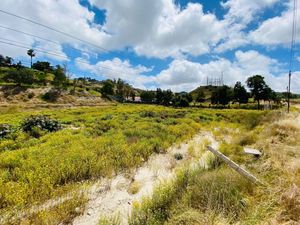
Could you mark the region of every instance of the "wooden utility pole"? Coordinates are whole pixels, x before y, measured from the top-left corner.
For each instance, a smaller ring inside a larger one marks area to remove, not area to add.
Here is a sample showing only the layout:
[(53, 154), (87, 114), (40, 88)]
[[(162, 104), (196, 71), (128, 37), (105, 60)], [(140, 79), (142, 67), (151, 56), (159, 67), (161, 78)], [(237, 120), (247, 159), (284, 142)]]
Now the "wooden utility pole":
[(253, 175), (249, 172), (242, 168), (237, 164), (226, 156), (220, 152), (209, 146), (207, 146), (207, 149), (211, 152), (218, 157), (229, 166), (241, 175), (245, 177), (251, 181), (252, 182), (256, 184), (262, 184), (262, 182), (260, 181)]
[(288, 90), (288, 94), (287, 92), (288, 98), (288, 114), (290, 111), (290, 99), (291, 95), (290, 97), (291, 93), (291, 70), (289, 71), (289, 75)]

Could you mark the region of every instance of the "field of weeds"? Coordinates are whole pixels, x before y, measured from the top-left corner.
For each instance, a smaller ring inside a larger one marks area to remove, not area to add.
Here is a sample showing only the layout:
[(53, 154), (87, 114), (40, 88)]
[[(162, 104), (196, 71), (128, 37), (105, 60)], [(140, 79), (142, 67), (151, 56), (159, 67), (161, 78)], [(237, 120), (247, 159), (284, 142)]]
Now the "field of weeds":
[[(104, 177), (111, 177), (122, 171), (128, 171), (141, 165), (153, 154), (162, 153), (170, 146), (189, 139), (201, 130), (210, 130), (215, 126), (232, 127), (238, 127), (242, 129), (251, 129), (257, 126), (266, 113), (258, 111), (234, 110), (210, 110), (188, 109), (176, 109), (156, 106), (142, 105), (117, 105), (119, 106), (96, 107), (83, 107), (68, 109), (29, 109), (17, 108), (1, 110), (0, 123), (10, 127), (10, 131), (0, 139), (0, 209), (2, 215), (7, 214), (13, 216), (15, 211), (21, 211), (34, 205), (43, 203), (49, 199), (64, 195), (73, 191), (93, 180)], [(24, 121), (33, 115), (44, 115), (61, 124), (61, 128), (54, 132), (49, 132), (42, 129), (33, 129), (28, 132), (24, 130)]]
[[(157, 187), (152, 196), (144, 199), (141, 203), (137, 202), (131, 216), (130, 224), (165, 224), (169, 225), (180, 224), (192, 225), (197, 224), (293, 224), (299, 224), (300, 220), (300, 141), (300, 120), (299, 113), (295, 108), (292, 113), (288, 114), (278, 111), (269, 114), (262, 119), (260, 124), (246, 129), (234, 129), (221, 125), (213, 132), (219, 143), (219, 150), (259, 178), (263, 185), (257, 185), (253, 184), (214, 157), (209, 167), (194, 170), (186, 169), (178, 173), (177, 178), (170, 182), (164, 182)], [(256, 158), (243, 153), (243, 146), (250, 146), (259, 150), (263, 153), (262, 157)]]

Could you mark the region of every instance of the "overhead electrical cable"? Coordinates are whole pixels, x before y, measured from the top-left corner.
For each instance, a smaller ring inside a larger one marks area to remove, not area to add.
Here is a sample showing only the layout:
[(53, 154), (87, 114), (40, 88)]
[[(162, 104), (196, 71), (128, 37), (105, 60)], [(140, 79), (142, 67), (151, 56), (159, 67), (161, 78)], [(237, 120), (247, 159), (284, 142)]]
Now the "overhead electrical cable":
[[(63, 59), (69, 60), (69, 58), (63, 55), (59, 54), (55, 52), (50, 52), (44, 49), (38, 48), (33, 48), (35, 51), (40, 52), (45, 54), (54, 56), (59, 57)], [(0, 43), (12, 46), (21, 48), (26, 49), (32, 48), (31, 46), (27, 46), (23, 44), (18, 43), (14, 43), (14, 41), (2, 41), (0, 40)], [(97, 67), (115, 72), (121, 73), (123, 72), (119, 71), (112, 69), (108, 67), (97, 65)], [(75, 59), (75, 61), (91, 66), (91, 64), (84, 60), (79, 59)]]
[(52, 27), (33, 20), (16, 14), (0, 9), (0, 12), (4, 14), (8, 15), (24, 20), (34, 24), (48, 29), (61, 34), (78, 41), (85, 43), (89, 45), (97, 48), (101, 50), (102, 51), (109, 52), (111, 51), (107, 49), (91, 42), (87, 41), (70, 34), (66, 32)]

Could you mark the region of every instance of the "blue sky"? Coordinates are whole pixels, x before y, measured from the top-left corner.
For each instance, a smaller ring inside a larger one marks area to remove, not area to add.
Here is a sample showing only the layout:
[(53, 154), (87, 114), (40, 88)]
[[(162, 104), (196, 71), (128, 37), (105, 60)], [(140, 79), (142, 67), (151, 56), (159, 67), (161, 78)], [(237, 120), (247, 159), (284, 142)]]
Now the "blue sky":
[[(16, 61), (20, 60), (28, 65), (29, 58), (26, 54), (26, 46), (36, 49), (37, 57), (33, 60), (48, 60), (55, 64), (67, 64), (71, 76), (87, 76), (99, 79), (107, 79), (122, 78), (134, 86), (147, 89), (153, 89), (160, 87), (165, 89), (169, 88), (175, 91), (189, 91), (200, 85), (205, 85), (206, 77), (219, 77), (223, 72), (225, 84), (232, 85), (238, 80), (244, 82), (250, 76), (256, 74), (262, 74), (273, 89), (280, 91), (285, 91), (287, 84), (287, 75), (289, 68), (289, 59), (293, 9), (292, 0), (225, 0), (221, 1), (213, 0), (146, 0), (142, 1), (126, 0), (68, 0), (64, 1), (46, 0), (30, 0), (26, 1), (8, 0), (2, 0), (0, 9), (24, 17), (67, 33), (84, 41), (77, 40), (29, 22), (0, 12), (0, 25), (42, 37), (56, 42), (49, 42), (13, 31), (4, 28), (0, 28), (1, 41), (21, 45), (23, 48), (0, 43), (0, 54), (12, 56)], [(298, 51), (299, 47), (297, 38), (293, 72), (293, 80), (292, 91), (300, 93), (300, 68)], [(52, 55), (43, 53), (40, 49), (56, 54)], [(107, 49), (104, 51), (94, 45)]]

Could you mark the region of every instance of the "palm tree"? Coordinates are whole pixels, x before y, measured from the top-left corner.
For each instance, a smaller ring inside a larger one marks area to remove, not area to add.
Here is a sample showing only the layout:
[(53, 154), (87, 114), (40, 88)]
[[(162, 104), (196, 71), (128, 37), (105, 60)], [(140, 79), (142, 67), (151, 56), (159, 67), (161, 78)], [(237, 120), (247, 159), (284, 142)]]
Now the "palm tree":
[(31, 69), (32, 67), (32, 58), (35, 57), (36, 54), (35, 53), (33, 49), (29, 49), (27, 52), (28, 56), (29, 55), (31, 59)]

